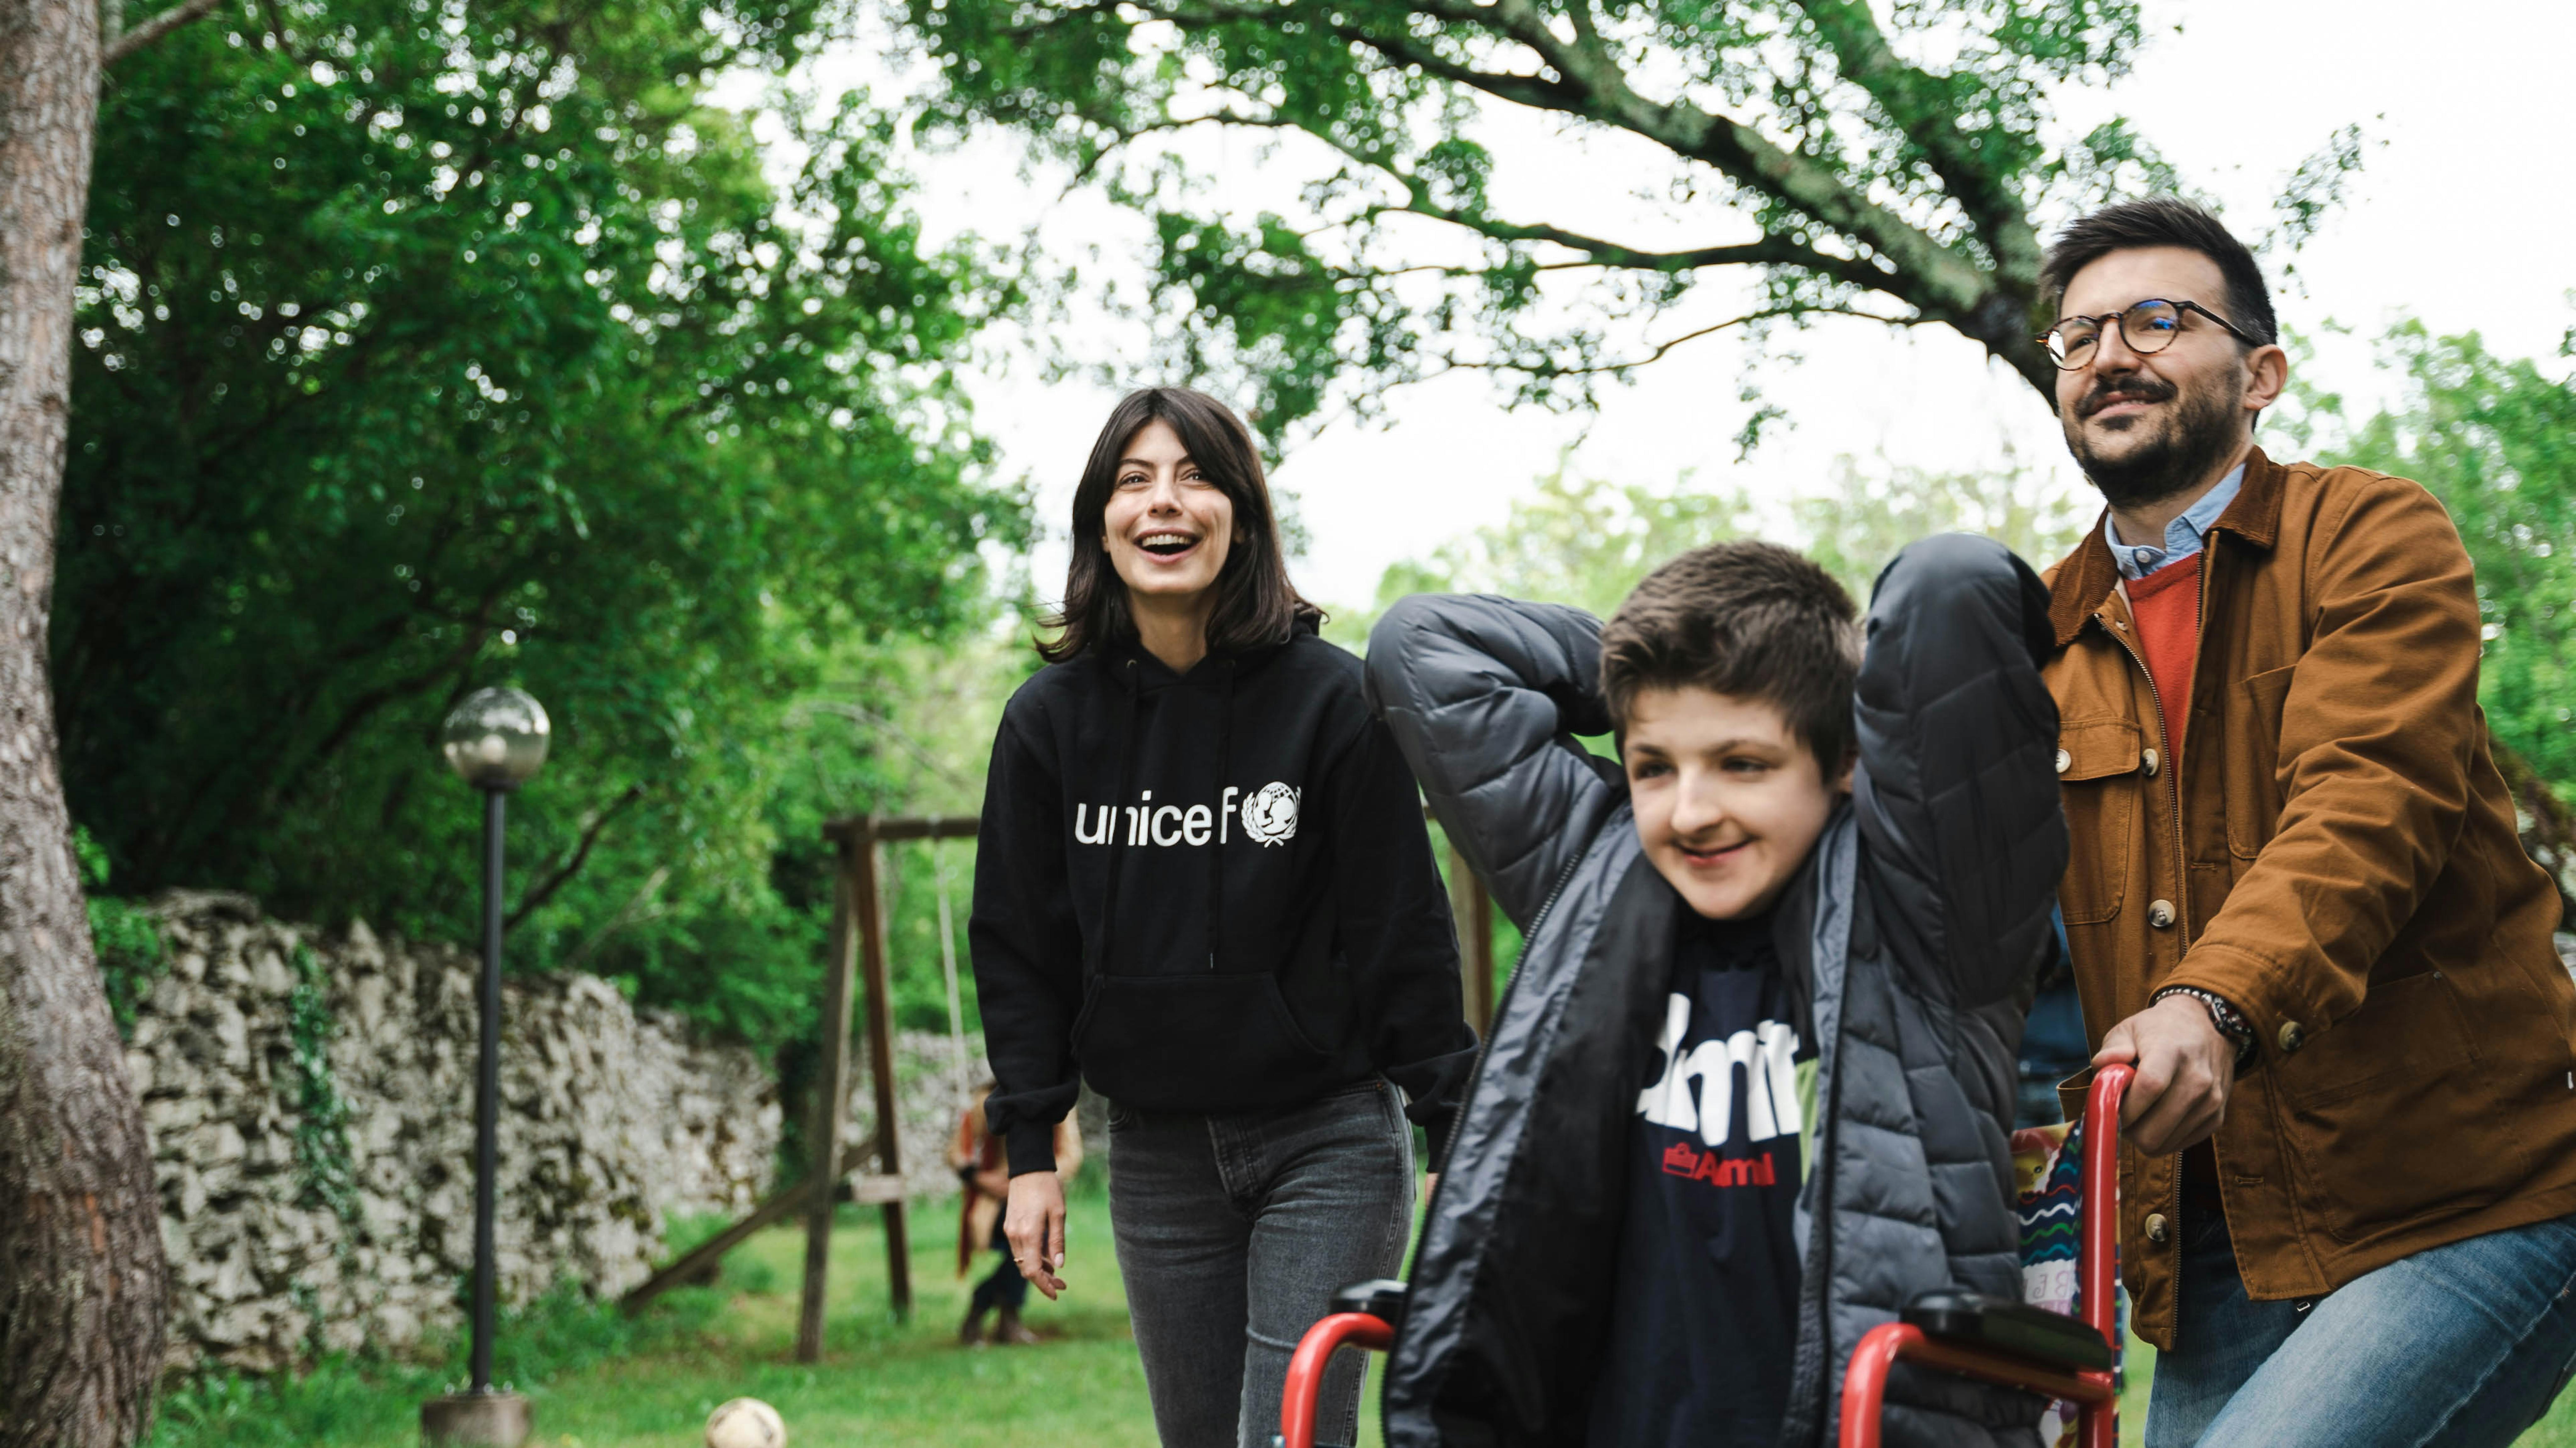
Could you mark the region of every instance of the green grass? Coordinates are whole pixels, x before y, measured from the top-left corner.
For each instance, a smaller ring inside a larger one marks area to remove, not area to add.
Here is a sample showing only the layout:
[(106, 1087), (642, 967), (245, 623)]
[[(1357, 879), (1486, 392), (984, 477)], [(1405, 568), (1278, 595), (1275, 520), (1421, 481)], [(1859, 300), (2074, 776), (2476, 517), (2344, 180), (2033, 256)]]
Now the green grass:
[[(497, 1373), (535, 1401), (538, 1448), (695, 1448), (707, 1413), (729, 1397), (757, 1396), (779, 1409), (798, 1448), (866, 1444), (980, 1448), (1041, 1443), (1051, 1448), (1132, 1448), (1155, 1440), (1111, 1245), (1104, 1198), (1095, 1187), (1073, 1197), (1065, 1298), (1052, 1304), (1032, 1295), (1026, 1320), (1047, 1340), (1039, 1347), (959, 1349), (954, 1334), (971, 1286), (954, 1275), (955, 1204), (927, 1204), (911, 1213), (913, 1319), (899, 1322), (889, 1310), (883, 1235), (877, 1210), (843, 1208), (831, 1244), (831, 1295), (822, 1362), (809, 1367), (792, 1362), (803, 1244), (799, 1229), (761, 1233), (729, 1256), (717, 1286), (676, 1290), (636, 1321), (562, 1291), (517, 1314), (497, 1337)], [(461, 1344), (434, 1363), (335, 1360), (300, 1379), (269, 1382), (219, 1375), (184, 1384), (166, 1396), (152, 1448), (416, 1448), (418, 1403), (461, 1376)], [(2133, 1342), (2121, 1434), (2124, 1445), (2141, 1444), (2153, 1350)], [(2576, 1448), (2576, 1394), (2521, 1440), (2520, 1448)], [(1378, 1446), (1374, 1381), (1363, 1414), (1362, 1448)], [(681, 1234), (702, 1241), (712, 1224), (690, 1223)]]
[[(764, 1231), (729, 1255), (717, 1286), (675, 1290), (636, 1321), (562, 1295), (519, 1315), (496, 1335), (496, 1375), (533, 1399), (540, 1448), (691, 1448), (715, 1405), (735, 1396), (757, 1396), (779, 1409), (798, 1444), (935, 1444), (965, 1448), (1041, 1441), (1064, 1448), (1150, 1443), (1154, 1435), (1109, 1237), (1104, 1196), (1077, 1192), (1072, 1208), (1065, 1298), (1052, 1304), (1032, 1295), (1027, 1320), (1047, 1342), (1037, 1348), (958, 1348), (954, 1336), (972, 1284), (955, 1277), (955, 1204), (926, 1204), (910, 1214), (915, 1311), (908, 1323), (891, 1313), (881, 1219), (875, 1208), (841, 1210), (831, 1244), (831, 1289), (822, 1360), (811, 1367), (792, 1362), (803, 1251), (801, 1228)], [(297, 1381), (271, 1383), (220, 1375), (186, 1384), (165, 1397), (154, 1448), (417, 1447), (417, 1403), (460, 1375), (461, 1351), (436, 1364), (336, 1360)]]

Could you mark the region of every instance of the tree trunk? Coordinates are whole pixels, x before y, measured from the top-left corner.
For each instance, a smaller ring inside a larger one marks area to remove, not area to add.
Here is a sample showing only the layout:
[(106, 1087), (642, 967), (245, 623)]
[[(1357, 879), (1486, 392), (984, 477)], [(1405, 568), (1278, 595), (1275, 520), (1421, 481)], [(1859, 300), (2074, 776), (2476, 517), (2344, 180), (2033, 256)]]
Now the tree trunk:
[(95, 118), (99, 59), (96, 6), (86, 0), (0, 0), (0, 1448), (102, 1448), (133, 1443), (147, 1426), (164, 1346), (166, 1278), (148, 1140), (101, 985), (69, 843), (46, 666), (54, 531), (66, 444), (70, 347)]

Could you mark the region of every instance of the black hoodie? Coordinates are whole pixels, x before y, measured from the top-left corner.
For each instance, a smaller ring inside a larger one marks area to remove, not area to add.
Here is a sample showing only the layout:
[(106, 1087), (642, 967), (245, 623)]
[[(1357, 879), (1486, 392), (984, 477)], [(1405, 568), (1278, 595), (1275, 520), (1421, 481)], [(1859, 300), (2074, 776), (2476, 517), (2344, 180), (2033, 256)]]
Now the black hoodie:
[(1008, 703), (993, 751), (979, 841), (970, 941), (988, 1051), (998, 1086), (987, 1106), (991, 1128), (1006, 1137), (1013, 1174), (1053, 1167), (1052, 1128), (1075, 1104), (1078, 1077), (1125, 1107), (1217, 1114), (1293, 1106), (1380, 1074), (1406, 1090), (1409, 1116), (1442, 1139), (1476, 1046), (1463, 1018), (1456, 937), (1413, 779), (1388, 732), (1363, 701), (1361, 663), (1302, 624), (1288, 643), (1205, 660), (1180, 676), (1130, 641), (1040, 670)]

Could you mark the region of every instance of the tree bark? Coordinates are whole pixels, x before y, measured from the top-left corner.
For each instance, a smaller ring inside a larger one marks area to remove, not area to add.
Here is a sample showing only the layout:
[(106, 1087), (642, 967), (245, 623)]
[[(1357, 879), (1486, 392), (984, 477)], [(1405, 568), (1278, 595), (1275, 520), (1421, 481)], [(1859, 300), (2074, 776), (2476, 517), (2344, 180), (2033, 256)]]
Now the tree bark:
[(66, 443), (74, 296), (91, 162), (100, 56), (96, 6), (86, 0), (0, 0), (0, 1448), (102, 1448), (133, 1443), (148, 1425), (165, 1340), (166, 1276), (148, 1141), (102, 988), (70, 846), (46, 667), (54, 532)]

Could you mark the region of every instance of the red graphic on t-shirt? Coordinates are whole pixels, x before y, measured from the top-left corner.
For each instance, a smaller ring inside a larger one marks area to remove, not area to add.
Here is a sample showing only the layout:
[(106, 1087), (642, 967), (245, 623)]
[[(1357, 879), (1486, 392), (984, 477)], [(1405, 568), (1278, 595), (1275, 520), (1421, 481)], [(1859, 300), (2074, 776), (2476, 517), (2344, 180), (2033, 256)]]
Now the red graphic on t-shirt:
[(1668, 1147), (1661, 1160), (1664, 1173), (1691, 1180), (1706, 1181), (1717, 1187), (1775, 1185), (1777, 1180), (1772, 1153), (1766, 1152), (1757, 1158), (1725, 1158), (1714, 1152), (1700, 1153), (1685, 1140)]

